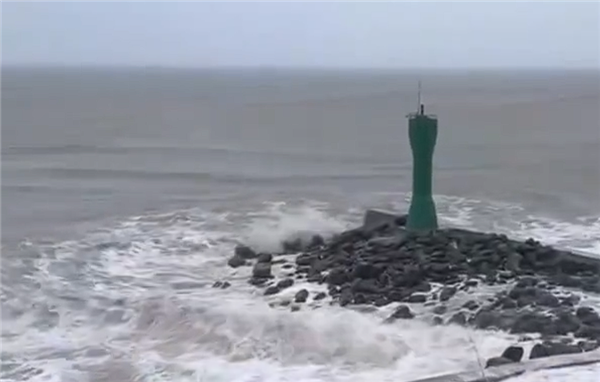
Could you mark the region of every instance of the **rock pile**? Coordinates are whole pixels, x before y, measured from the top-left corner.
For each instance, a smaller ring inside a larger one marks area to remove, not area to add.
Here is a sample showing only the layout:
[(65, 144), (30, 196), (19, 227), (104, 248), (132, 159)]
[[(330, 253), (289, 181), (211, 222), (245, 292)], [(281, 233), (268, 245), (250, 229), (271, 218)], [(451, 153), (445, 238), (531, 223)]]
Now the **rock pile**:
[[(405, 216), (397, 219), (344, 232), (326, 241), (317, 235), (306, 247), (299, 242), (285, 244), (282, 254), (258, 254), (247, 247), (239, 246), (227, 264), (234, 267), (253, 264), (251, 284), (258, 286), (268, 284), (273, 277), (271, 268), (274, 263), (286, 261), (282, 255), (297, 253), (294, 264), (283, 264), (284, 269), (293, 270), (297, 279), (326, 285), (330, 297), (342, 306), (357, 304), (383, 306), (392, 303), (402, 303), (387, 320), (409, 319), (415, 316), (407, 304), (435, 304), (433, 323), (450, 323), (472, 326), (483, 329), (493, 328), (514, 333), (538, 333), (546, 337), (565, 335), (592, 341), (583, 345), (545, 346), (549, 349), (561, 348), (564, 353), (566, 346), (576, 346), (580, 351), (600, 346), (600, 316), (592, 307), (578, 306), (580, 298), (572, 293), (559, 292), (557, 286), (580, 289), (587, 292), (600, 293), (600, 261), (585, 258), (544, 245), (532, 239), (521, 242), (510, 239), (504, 235), (481, 233), (458, 229), (444, 229), (425, 234), (409, 233), (404, 228)], [(443, 315), (448, 313), (446, 304), (459, 291), (466, 291), (480, 284), (493, 286), (506, 285), (505, 289), (487, 302), (468, 301), (445, 321)], [(264, 293), (270, 295), (294, 285), (294, 279), (285, 279), (266, 288)], [(302, 289), (295, 297), (296, 302), (305, 302), (309, 293)], [(531, 357), (552, 353), (558, 350), (537, 351)], [(514, 361), (515, 355), (498, 357)], [(434, 285), (443, 285), (437, 292), (432, 289)], [(326, 295), (320, 294), (314, 299), (322, 299)]]

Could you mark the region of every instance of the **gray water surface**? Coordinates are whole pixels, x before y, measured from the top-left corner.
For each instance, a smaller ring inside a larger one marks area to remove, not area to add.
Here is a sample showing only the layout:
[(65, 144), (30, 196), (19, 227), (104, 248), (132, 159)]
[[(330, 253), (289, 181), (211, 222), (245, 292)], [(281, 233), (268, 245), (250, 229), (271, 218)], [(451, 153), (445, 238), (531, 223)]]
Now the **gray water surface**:
[[(426, 109), (440, 118), (433, 187), (442, 224), (506, 233), (514, 238), (534, 237), (547, 243), (600, 255), (600, 78), (597, 72), (402, 72), (232, 71), (133, 69), (2, 69), (2, 74), (2, 355), (1, 381), (113, 382), (118, 381), (308, 381), (313, 382), (398, 381), (478, 367), (471, 345), (475, 343), (482, 358), (495, 356), (516, 340), (507, 334), (446, 326), (432, 327), (417, 319), (393, 326), (380, 324), (387, 311), (365, 314), (328, 306), (293, 313), (270, 308), (265, 298), (246, 282), (247, 267), (232, 271), (225, 263), (240, 240), (266, 252), (297, 231), (332, 233), (356, 224), (367, 207), (406, 209), (411, 176), (411, 159), (405, 114), (415, 111), (417, 81), (422, 78)], [(209, 287), (217, 280), (229, 280), (232, 286), (224, 291)], [(587, 295), (586, 304), (600, 307), (598, 296)], [(297, 281), (294, 288), (312, 288)]]
[(133, 69), (26, 69), (4, 68), (2, 74), (2, 241), (17, 241), (29, 236), (70, 236), (73, 229), (120, 216), (204, 205), (232, 208), (249, 200), (268, 200), (273, 196), (336, 199), (341, 193), (349, 198), (365, 192), (410, 191), (411, 160), (405, 115), (415, 109), (417, 79), (423, 79), (426, 110), (439, 116), (440, 130), (435, 158), (435, 190), (437, 194), (520, 203), (530, 211), (567, 219), (597, 214), (600, 210), (600, 82), (598, 72), (533, 71), (511, 72), (474, 71), (436, 72), (232, 71)]

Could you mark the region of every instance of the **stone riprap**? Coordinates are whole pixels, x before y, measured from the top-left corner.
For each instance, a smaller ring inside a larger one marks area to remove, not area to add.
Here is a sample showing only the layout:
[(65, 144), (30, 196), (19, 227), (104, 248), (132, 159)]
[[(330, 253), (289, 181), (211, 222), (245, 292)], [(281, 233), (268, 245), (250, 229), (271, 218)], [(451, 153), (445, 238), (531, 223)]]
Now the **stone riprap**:
[[(260, 254), (245, 246), (238, 246), (228, 263), (230, 267), (252, 266), (250, 284), (264, 288), (264, 295), (275, 295), (293, 285), (298, 280), (325, 285), (333, 303), (343, 306), (366, 305), (381, 307), (392, 303), (398, 305), (385, 322), (392, 323), (396, 320), (420, 318), (410, 307), (419, 304), (430, 307), (428, 318), (434, 324), (454, 324), (483, 329), (495, 329), (522, 335), (540, 335), (543, 341), (535, 345), (529, 355), (530, 359), (555, 355), (589, 351), (600, 347), (600, 316), (594, 308), (581, 303), (579, 292), (600, 293), (600, 260), (553, 248), (532, 239), (520, 242), (499, 234), (475, 232), (461, 229), (441, 229), (432, 233), (412, 233), (405, 229), (406, 217), (369, 210), (362, 227), (343, 232), (327, 240), (317, 235), (307, 244), (299, 240), (285, 243), (280, 254)], [(483, 301), (472, 299), (458, 305), (452, 303), (456, 295), (480, 286), (499, 287), (495, 295)], [(520, 361), (523, 356), (523, 348), (508, 348), (504, 353), (487, 361), (489, 367)], [(295, 293), (293, 309), (298, 310), (297, 304), (306, 302), (310, 294), (305, 288)], [(291, 277), (275, 281), (271, 268), (278, 263)], [(325, 299), (326, 293), (310, 296), (314, 300)]]

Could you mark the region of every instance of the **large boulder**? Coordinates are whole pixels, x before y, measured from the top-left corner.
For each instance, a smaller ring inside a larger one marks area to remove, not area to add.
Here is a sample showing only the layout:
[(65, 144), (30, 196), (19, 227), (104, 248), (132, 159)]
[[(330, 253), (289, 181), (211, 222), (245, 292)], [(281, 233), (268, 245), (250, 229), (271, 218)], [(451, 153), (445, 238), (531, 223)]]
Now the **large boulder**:
[(252, 273), (253, 278), (263, 279), (270, 278), (272, 277), (271, 268), (271, 264), (269, 263), (256, 263), (253, 268)]
[(234, 251), (234, 255), (243, 259), (249, 260), (254, 259), (258, 257), (258, 254), (249, 247), (244, 245), (239, 245), (235, 247)]

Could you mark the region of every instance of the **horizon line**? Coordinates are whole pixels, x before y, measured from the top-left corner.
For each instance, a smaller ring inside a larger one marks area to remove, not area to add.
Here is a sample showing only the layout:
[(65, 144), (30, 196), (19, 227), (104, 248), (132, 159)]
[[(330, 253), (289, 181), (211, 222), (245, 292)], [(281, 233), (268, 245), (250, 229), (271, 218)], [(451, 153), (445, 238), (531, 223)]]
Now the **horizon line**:
[(309, 70), (332, 71), (421, 71), (425, 70), (430, 71), (434, 71), (438, 70), (443, 71), (479, 71), (483, 70), (490, 71), (505, 70), (503, 71), (519, 70), (528, 71), (532, 70), (555, 71), (600, 71), (600, 66), (583, 66), (579, 67), (571, 66), (457, 66), (442, 67), (426, 66), (399, 66), (395, 67), (387, 66), (320, 66), (300, 65), (296, 66), (280, 65), (173, 65), (147, 64), (96, 64), (30, 63), (0, 63), (1, 69), (151, 69), (174, 70)]

